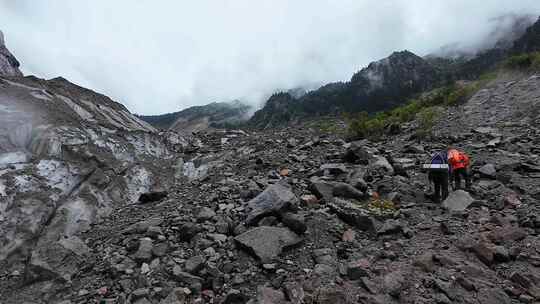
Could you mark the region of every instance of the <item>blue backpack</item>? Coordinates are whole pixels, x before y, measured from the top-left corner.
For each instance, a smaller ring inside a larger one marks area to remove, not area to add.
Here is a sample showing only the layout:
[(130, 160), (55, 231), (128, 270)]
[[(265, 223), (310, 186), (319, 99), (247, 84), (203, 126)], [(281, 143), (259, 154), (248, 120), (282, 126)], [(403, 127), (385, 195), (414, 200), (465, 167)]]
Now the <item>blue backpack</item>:
[(433, 164), (448, 164), (447, 153), (446, 151), (440, 151), (442, 152), (438, 152), (433, 155), (430, 163)]

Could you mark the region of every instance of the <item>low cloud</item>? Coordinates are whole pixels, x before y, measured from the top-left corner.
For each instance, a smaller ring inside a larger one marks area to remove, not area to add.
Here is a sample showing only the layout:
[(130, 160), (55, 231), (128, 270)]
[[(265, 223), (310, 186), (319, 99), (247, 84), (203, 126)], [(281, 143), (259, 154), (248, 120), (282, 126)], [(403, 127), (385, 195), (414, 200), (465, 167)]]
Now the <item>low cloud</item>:
[(237, 98), (258, 106), (272, 93), (279, 89), (302, 87), (312, 88), (323, 83), (348, 80), (353, 73), (370, 62), (386, 56), (396, 50), (408, 49), (420, 55), (425, 55), (454, 42), (468, 47), (480, 45), (497, 25), (493, 18), (510, 13), (540, 15), (540, 0), (433, 1), (423, 0), (368, 1), (352, 0), (327, 1), (323, 0), (264, 0), (258, 1), (244, 0), (154, 1), (105, 0), (83, 1), (55, 0), (0, 0), (0, 17), (8, 46), (21, 62), (23, 72), (45, 78), (62, 76), (74, 82), (103, 93), (124, 104), (134, 113), (155, 114), (177, 111), (186, 107)]

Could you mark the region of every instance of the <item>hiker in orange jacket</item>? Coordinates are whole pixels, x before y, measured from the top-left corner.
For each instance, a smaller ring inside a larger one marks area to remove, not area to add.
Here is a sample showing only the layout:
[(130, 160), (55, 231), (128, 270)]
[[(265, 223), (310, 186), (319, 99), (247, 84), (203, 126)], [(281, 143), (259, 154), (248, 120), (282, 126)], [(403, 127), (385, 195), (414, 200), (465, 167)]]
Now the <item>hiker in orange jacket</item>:
[(465, 179), (466, 189), (470, 189), (471, 185), (469, 170), (470, 166), (470, 158), (465, 152), (457, 150), (458, 149), (449, 148), (447, 153), (448, 157), (448, 162), (450, 166), (451, 173), (453, 177), (454, 181), (454, 190), (461, 189), (461, 180), (462, 176)]

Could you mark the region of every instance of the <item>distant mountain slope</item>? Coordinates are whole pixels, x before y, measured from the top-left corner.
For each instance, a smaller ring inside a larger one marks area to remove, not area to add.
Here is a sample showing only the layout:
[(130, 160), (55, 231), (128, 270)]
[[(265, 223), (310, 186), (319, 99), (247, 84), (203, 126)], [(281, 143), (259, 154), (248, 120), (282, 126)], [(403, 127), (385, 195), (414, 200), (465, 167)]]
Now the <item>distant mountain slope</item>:
[(224, 126), (237, 124), (246, 120), (251, 107), (237, 100), (229, 102), (216, 102), (201, 106), (196, 106), (188, 108), (178, 112), (161, 115), (149, 116), (139, 116), (139, 118), (153, 125), (157, 128), (174, 130), (183, 133), (189, 133), (204, 130), (209, 128), (224, 127)]
[(540, 18), (538, 21), (528, 28), (524, 34), (514, 42), (512, 50), (515, 53), (531, 52), (536, 51), (540, 51)]
[(494, 29), (485, 42), (482, 42), (480, 47), (476, 49), (472, 49), (458, 45), (445, 46), (433, 54), (428, 55), (424, 58), (431, 64), (444, 71), (445, 76), (448, 80), (469, 79), (475, 79), (485, 72), (496, 67), (502, 61), (510, 55), (525, 52), (540, 50), (540, 23), (529, 15), (508, 15), (499, 18), (500, 25)]
[(441, 72), (425, 60), (409, 51), (402, 51), (394, 53), (386, 58), (371, 64), (354, 75), (349, 82), (328, 84), (299, 98), (294, 98), (290, 93), (281, 93), (273, 95), (262, 109), (256, 112), (248, 124), (257, 128), (267, 128), (313, 115), (325, 115), (343, 112), (349, 112), (366, 111), (371, 112), (382, 110), (405, 101), (407, 97), (438, 85), (443, 79)]
[(269, 128), (297, 121), (307, 117), (336, 114), (350, 112), (366, 111), (370, 113), (388, 109), (405, 102), (414, 95), (423, 91), (461, 79), (475, 79), (484, 73), (495, 68), (504, 60), (515, 53), (540, 51), (540, 19), (533, 24), (530, 16), (521, 16), (511, 15), (499, 20), (511, 24), (494, 30), (489, 42), (482, 42), (488, 46), (476, 52), (469, 52), (450, 47), (440, 52), (422, 58), (408, 51), (396, 52), (384, 59), (372, 63), (354, 75), (349, 82), (331, 83), (298, 98), (284, 92), (272, 95), (263, 108), (257, 111), (247, 124), (255, 128)]

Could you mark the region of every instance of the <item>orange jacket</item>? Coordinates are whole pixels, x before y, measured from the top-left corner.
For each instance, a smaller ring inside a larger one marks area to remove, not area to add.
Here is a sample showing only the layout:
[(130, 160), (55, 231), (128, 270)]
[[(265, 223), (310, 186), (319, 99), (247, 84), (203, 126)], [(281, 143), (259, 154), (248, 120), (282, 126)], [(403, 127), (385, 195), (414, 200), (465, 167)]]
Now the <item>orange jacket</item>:
[(467, 168), (469, 166), (470, 162), (468, 155), (461, 151), (459, 151), (455, 149), (452, 149), (448, 151), (448, 161), (450, 165), (452, 170), (463, 168)]

